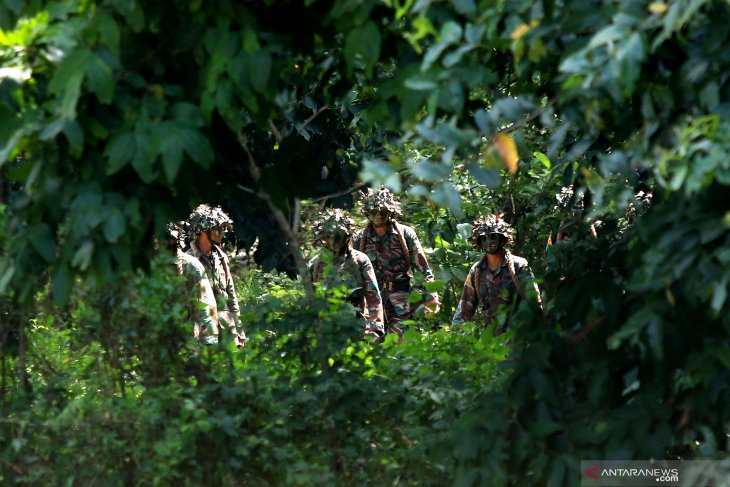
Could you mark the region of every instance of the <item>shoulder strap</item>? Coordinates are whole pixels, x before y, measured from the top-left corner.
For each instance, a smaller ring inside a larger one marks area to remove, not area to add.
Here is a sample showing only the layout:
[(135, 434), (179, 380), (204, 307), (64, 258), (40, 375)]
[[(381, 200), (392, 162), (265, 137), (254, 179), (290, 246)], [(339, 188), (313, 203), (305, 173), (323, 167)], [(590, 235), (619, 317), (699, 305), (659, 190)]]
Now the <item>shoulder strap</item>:
[(517, 291), (522, 298), (525, 299), (525, 295), (524, 290), (522, 290), (518, 284), (516, 277), (516, 273), (513, 256), (509, 250), (505, 249), (505, 259), (508, 266), (509, 271), (512, 281), (514, 284)]
[(403, 235), (402, 228), (401, 230), (400, 225), (397, 221), (393, 219), (391, 221), (398, 237), (406, 260), (407, 266), (407, 272), (410, 272), (411, 268), (410, 253), (407, 247), (407, 244)]
[(481, 282), (480, 280), (481, 274), (480, 269), (483, 258), (482, 257), (475, 267), (474, 279), (472, 284), (474, 288), (479, 304), (482, 304), (482, 298), (480, 292), (480, 286)]

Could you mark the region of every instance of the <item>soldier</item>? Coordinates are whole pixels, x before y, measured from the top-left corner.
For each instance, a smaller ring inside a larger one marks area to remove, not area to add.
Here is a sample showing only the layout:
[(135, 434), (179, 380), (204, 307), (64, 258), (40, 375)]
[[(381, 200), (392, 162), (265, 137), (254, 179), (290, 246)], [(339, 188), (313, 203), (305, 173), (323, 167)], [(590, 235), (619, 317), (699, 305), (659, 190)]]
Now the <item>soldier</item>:
[(216, 299), (210, 281), (207, 276), (203, 264), (196, 258), (184, 252), (183, 247), (185, 240), (183, 222), (167, 224), (167, 249), (176, 255), (176, 262), (178, 274), (185, 276), (188, 284), (186, 291), (192, 305), (188, 311), (194, 324), (194, 337), (204, 343), (210, 344), (218, 341), (219, 330)]
[(240, 324), (240, 310), (230, 269), (227, 256), (220, 246), (224, 232), (232, 229), (232, 220), (218, 207), (214, 208), (204, 204), (197, 207), (190, 216), (187, 223), (193, 238), (187, 253), (200, 260), (204, 267), (211, 283), (217, 306), (217, 313), (220, 326), (228, 328), (239, 349), (245, 346), (246, 337)]
[[(411, 309), (408, 299), (411, 288), (410, 281), (413, 275), (412, 269), (416, 268), (423, 273), (425, 282), (434, 282), (434, 276), (416, 233), (411, 227), (400, 224), (394, 217), (401, 216), (400, 204), (390, 190), (383, 188), (377, 190), (370, 189), (364, 199), (362, 209), (369, 220), (368, 224), (355, 235), (353, 246), (366, 254), (373, 264), (383, 299), (387, 331), (402, 334), (404, 330), (400, 324), (411, 317)], [(432, 293), (426, 296), (426, 313), (437, 313), (441, 307), (437, 293)]]
[[(383, 312), (382, 301), (372, 263), (366, 254), (352, 248), (351, 237), (356, 223), (346, 213), (338, 209), (329, 209), (322, 213), (313, 224), (315, 242), (320, 243), (324, 248), (309, 264), (313, 282), (319, 282), (327, 288), (343, 284), (353, 291), (349, 300), (356, 308), (359, 314), (365, 321), (365, 334), (379, 339), (384, 333)], [(331, 259), (323, 258), (324, 251), (331, 253)], [(331, 260), (330, 264), (326, 266), (326, 260)]]
[(560, 191), (556, 196), (557, 203), (553, 210), (559, 212), (561, 218), (556, 234), (548, 236), (548, 247), (559, 241), (567, 241), (587, 232), (593, 239), (597, 238), (597, 230), (601, 222), (599, 221), (587, 224), (583, 224), (584, 204), (584, 194), (580, 192), (575, 192), (572, 185), (570, 186), (562, 187)]
[[(512, 254), (506, 247), (512, 241), (513, 228), (498, 215), (480, 216), (472, 225), (471, 235), (468, 240), (478, 249), (485, 253), (483, 257), (471, 267), (467, 276), (461, 298), (452, 320), (452, 327), (473, 319), (478, 307), (481, 306), (483, 319), (488, 325), (496, 319), (496, 312), (500, 306), (511, 306), (515, 301), (515, 292), (524, 299), (528, 289), (532, 287), (536, 294), (536, 299), (540, 304), (540, 294), (532, 272), (526, 259)], [(496, 331), (497, 335), (506, 329), (508, 320)]]

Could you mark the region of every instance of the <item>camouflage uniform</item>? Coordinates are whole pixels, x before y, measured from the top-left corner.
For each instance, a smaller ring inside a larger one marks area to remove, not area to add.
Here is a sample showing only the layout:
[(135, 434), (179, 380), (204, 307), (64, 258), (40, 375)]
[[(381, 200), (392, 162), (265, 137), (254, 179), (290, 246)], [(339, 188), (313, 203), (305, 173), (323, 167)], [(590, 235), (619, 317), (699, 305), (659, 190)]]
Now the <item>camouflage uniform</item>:
[(384, 332), (382, 301), (373, 267), (369, 258), (363, 253), (353, 249), (349, 241), (355, 222), (340, 210), (330, 209), (318, 221), (314, 222), (314, 234), (315, 240), (320, 240), (324, 237), (335, 232), (341, 232), (349, 238), (343, 252), (339, 255), (333, 255), (333, 261), (328, 265), (321, 252), (309, 262), (309, 268), (313, 282), (320, 282), (325, 289), (345, 285), (348, 289), (355, 290), (349, 299), (366, 322), (366, 331), (372, 331), (382, 336)]
[(210, 341), (212, 337), (217, 337), (219, 332), (216, 300), (209, 280), (206, 274), (203, 264), (196, 258), (182, 251), (181, 244), (184, 240), (183, 224), (169, 224), (167, 228), (168, 241), (174, 242), (174, 250), (176, 254), (176, 266), (178, 274), (184, 276), (187, 282), (186, 294), (190, 303), (189, 314), (194, 324), (194, 337), (203, 341)]
[(220, 208), (212, 208), (207, 205), (201, 205), (191, 214), (188, 224), (193, 238), (187, 254), (197, 259), (203, 264), (215, 297), (218, 318), (221, 326), (226, 326), (233, 336), (238, 336), (245, 341), (245, 335), (240, 324), (240, 310), (227, 256), (221, 247), (211, 242), (212, 248), (210, 254), (205, 255), (198, 245), (197, 236), (202, 233), (214, 227), (219, 226), (226, 228), (231, 228), (232, 222)]
[[(395, 219), (389, 218), (386, 233), (382, 237), (377, 234), (371, 222), (354, 236), (353, 247), (366, 254), (373, 264), (384, 304), (384, 311), (389, 331), (401, 332), (399, 324), (411, 317), (411, 308), (408, 299), (411, 289), (410, 280), (413, 275), (412, 269), (416, 268), (423, 273), (425, 282), (433, 282), (435, 278), (414, 228), (398, 223)], [(363, 210), (366, 214), (373, 210), (384, 209), (389, 211), (392, 216), (401, 216), (400, 205), (390, 191), (386, 189), (370, 190), (364, 201)], [(427, 302), (438, 302), (438, 293), (432, 293), (426, 296)]]
[[(500, 306), (512, 306), (516, 293), (523, 298), (531, 283), (536, 291), (539, 303), (539, 291), (534, 281), (534, 276), (526, 259), (511, 254), (509, 250), (503, 248), (504, 262), (495, 272), (489, 269), (487, 254), (483, 256), (479, 261), (472, 265), (467, 276), (461, 298), (452, 319), (452, 327), (473, 320), (477, 310), (481, 305), (481, 316), (485, 323), (490, 324), (496, 317), (496, 312)], [(468, 240), (476, 246), (480, 236), (491, 234), (498, 234), (505, 237), (509, 243), (512, 239), (512, 227), (495, 215), (488, 217), (481, 217), (474, 222), (472, 228), (472, 234)], [(506, 320), (500, 331), (508, 325)]]

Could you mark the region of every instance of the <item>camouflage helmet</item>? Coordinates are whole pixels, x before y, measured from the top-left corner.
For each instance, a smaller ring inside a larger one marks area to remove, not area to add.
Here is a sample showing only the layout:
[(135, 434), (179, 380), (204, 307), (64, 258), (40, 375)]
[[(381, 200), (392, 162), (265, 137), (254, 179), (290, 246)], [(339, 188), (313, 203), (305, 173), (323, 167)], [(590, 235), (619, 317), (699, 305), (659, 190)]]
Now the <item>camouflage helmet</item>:
[(511, 225), (502, 219), (501, 215), (495, 214), (491, 214), (487, 216), (482, 216), (473, 222), (472, 227), (471, 234), (468, 240), (471, 244), (476, 245), (480, 237), (495, 233), (503, 236), (507, 239), (508, 243), (512, 242), (514, 234), (514, 230)]
[(584, 208), (584, 196), (582, 192), (575, 193), (572, 185), (570, 186), (561, 187), (560, 192), (556, 196), (557, 204), (554, 208), (555, 211), (572, 214), (579, 214), (583, 212)]
[(402, 216), (401, 208), (399, 202), (393, 193), (385, 187), (381, 187), (380, 189), (376, 190), (369, 188), (367, 193), (364, 197), (362, 203), (362, 210), (366, 215), (374, 211), (385, 210), (396, 216)]
[(166, 235), (168, 242), (175, 241), (180, 248), (185, 247), (187, 238), (189, 238), (190, 234), (189, 230), (189, 226), (186, 221), (180, 221), (178, 222), (171, 222), (167, 224), (166, 229)]
[(313, 235), (315, 240), (319, 240), (335, 233), (342, 232), (348, 237), (352, 235), (356, 226), (355, 222), (345, 210), (330, 208), (321, 212), (316, 220), (312, 223)]
[(201, 204), (192, 212), (186, 224), (191, 236), (197, 235), (218, 226), (222, 227), (224, 231), (230, 231), (233, 227), (233, 222), (227, 214), (219, 207), (212, 207), (206, 204)]

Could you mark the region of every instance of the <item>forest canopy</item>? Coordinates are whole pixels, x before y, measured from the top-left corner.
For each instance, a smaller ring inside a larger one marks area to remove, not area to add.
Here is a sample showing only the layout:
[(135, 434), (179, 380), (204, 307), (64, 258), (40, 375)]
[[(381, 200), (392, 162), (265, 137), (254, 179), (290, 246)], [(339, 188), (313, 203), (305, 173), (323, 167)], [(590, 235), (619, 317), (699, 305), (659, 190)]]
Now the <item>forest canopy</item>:
[[(15, 485), (168, 485), (294, 485), (335, 484), (578, 485), (581, 459), (727, 459), (730, 446), (730, 319), (727, 309), (730, 266), (730, 25), (730, 4), (717, 0), (624, 1), (578, 0), (386, 0), (276, 1), (13, 0), (0, 4), (0, 466), (0, 482)], [(400, 345), (392, 337), (379, 347), (363, 342), (343, 296), (307, 289), (303, 261), (311, 251), (310, 219), (322, 207), (348, 208), (364, 223), (357, 203), (364, 188), (383, 185), (397, 193), (429, 256), (444, 305), (438, 315), (416, 317)], [(170, 221), (181, 220), (200, 202), (223, 206), (235, 222), (227, 246), (251, 257), (236, 266), (235, 278), (250, 343), (245, 349), (204, 350), (192, 345), (173, 265), (155, 246)], [(520, 305), (505, 335), (473, 323), (456, 330), (448, 326), (469, 266), (480, 257), (467, 242), (469, 223), (486, 213), (499, 213), (517, 229), (513, 251), (529, 260), (543, 293), (543, 307)], [(578, 225), (584, 233), (567, 245), (545, 247), (561, 221), (555, 195), (569, 185), (584, 201)], [(585, 233), (599, 221), (596, 239)]]

